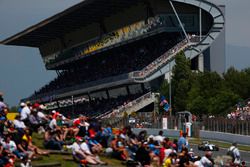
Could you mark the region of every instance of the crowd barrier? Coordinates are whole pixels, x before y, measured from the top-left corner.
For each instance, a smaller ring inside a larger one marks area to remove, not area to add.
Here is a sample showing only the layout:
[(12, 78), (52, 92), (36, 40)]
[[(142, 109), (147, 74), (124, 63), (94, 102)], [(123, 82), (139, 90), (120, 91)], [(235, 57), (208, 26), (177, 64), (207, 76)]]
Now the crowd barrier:
[(200, 138), (210, 139), (222, 141), (231, 142), (231, 143), (236, 142), (240, 144), (243, 144), (250, 145), (250, 136), (244, 135), (234, 134), (219, 132), (208, 131), (200, 130)]
[[(217, 140), (222, 141), (229, 142), (231, 143), (236, 142), (239, 144), (250, 145), (250, 136), (233, 134), (228, 133), (216, 132), (200, 130), (200, 138), (203, 139)], [(159, 131), (162, 130), (164, 135), (166, 136), (173, 137), (179, 137), (180, 135), (180, 130), (166, 129), (168, 130), (163, 129), (147, 128), (133, 128), (133, 132), (137, 134), (142, 131), (145, 130), (146, 130), (148, 135), (158, 135)]]

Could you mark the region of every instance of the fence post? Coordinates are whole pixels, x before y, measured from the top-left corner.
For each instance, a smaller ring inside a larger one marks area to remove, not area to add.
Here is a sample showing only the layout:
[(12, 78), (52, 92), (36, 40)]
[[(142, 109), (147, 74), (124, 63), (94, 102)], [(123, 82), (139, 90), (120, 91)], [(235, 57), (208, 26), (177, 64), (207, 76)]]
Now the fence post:
[(249, 134), (249, 123), (250, 122), (246, 121), (246, 130), (248, 136)]

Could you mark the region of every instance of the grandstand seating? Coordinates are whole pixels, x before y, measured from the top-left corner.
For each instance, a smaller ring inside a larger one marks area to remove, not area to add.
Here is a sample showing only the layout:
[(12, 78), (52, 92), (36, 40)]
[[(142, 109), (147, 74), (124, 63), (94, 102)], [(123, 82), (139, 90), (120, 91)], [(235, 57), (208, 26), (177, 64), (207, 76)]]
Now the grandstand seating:
[(100, 38), (95, 38), (77, 46), (72, 47), (61, 52), (56, 53), (46, 57), (45, 58), (44, 60), (46, 64), (51, 64), (76, 56), (83, 56), (108, 47), (117, 44), (146, 34), (161, 27), (166, 26), (166, 21), (165, 23), (166, 16), (164, 15), (161, 15), (153, 17), (148, 18), (147, 24), (144, 20), (143, 20), (114, 31), (104, 35)]
[(72, 105), (68, 104), (70, 105), (64, 107), (58, 108), (58, 106), (57, 105), (54, 109), (58, 110), (64, 115), (68, 117), (74, 117), (80, 114), (83, 114), (89, 117), (95, 117), (99, 115), (103, 114), (109, 111), (111, 111), (117, 108), (118, 106), (125, 105), (143, 95), (143, 93), (139, 93), (135, 94), (126, 95), (122, 96), (118, 96), (117, 98), (111, 98), (107, 99), (101, 98), (94, 98), (90, 100), (82, 101), (82, 103), (80, 103)]
[(82, 60), (77, 62), (67, 70), (63, 71), (58, 77), (46, 85), (33, 95), (33, 97), (46, 93), (51, 92), (65, 88), (74, 86), (93, 81), (96, 81), (104, 78), (116, 76), (129, 73), (135, 71), (140, 70), (147, 66), (161, 55), (162, 55), (182, 39), (177, 37), (180, 34), (172, 34), (164, 33), (152, 37), (129, 44), (104, 52), (88, 57)]

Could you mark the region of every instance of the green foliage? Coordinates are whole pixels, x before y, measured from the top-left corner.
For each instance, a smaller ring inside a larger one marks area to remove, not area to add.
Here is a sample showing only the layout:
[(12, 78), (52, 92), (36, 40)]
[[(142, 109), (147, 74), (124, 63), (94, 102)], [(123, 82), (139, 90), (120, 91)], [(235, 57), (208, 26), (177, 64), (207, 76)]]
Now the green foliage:
[(210, 114), (217, 115), (223, 113), (229, 109), (232, 106), (236, 104), (239, 98), (239, 96), (231, 91), (229, 90), (221, 90), (221, 91), (217, 93), (215, 97), (210, 97), (210, 99), (208, 101), (208, 113)]
[(166, 96), (164, 97), (169, 97), (169, 84), (167, 80), (164, 80), (161, 85), (160, 87), (160, 91), (159, 89), (161, 95)]
[(228, 88), (235, 93), (240, 95), (243, 99), (249, 98), (250, 90), (250, 69), (246, 69), (245, 71), (238, 71), (232, 67), (228, 69), (226, 74), (223, 75), (224, 78), (226, 82), (225, 83)]
[(174, 111), (182, 111), (186, 109), (187, 103), (187, 95), (191, 85), (191, 74), (192, 74), (190, 66), (191, 66), (191, 64), (190, 60), (186, 59), (184, 52), (180, 52), (176, 57), (175, 61), (176, 65), (173, 68), (172, 75), (173, 73), (172, 80), (172, 87), (173, 107)]
[(18, 111), (18, 106), (12, 106), (9, 111), (9, 112), (13, 113), (17, 113)]
[[(192, 72), (190, 67), (190, 61), (185, 57), (183, 52), (179, 53), (175, 60), (176, 65), (174, 67), (172, 73), (172, 98), (173, 104), (172, 104), (174, 112), (178, 111), (189, 110), (190, 112), (198, 115), (207, 114), (219, 115), (224, 114), (230, 110), (232, 110), (233, 106), (237, 103), (242, 99), (250, 98), (250, 68), (240, 71), (233, 68), (229, 68), (227, 72), (221, 76), (215, 72)], [(168, 98), (169, 91), (169, 84), (165, 80), (160, 89), (161, 94)]]

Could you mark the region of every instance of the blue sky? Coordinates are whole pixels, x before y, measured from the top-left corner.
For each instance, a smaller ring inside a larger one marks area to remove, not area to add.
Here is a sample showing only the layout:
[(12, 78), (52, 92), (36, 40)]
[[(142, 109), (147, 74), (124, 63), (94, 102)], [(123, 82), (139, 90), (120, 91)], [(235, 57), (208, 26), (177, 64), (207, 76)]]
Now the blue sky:
[[(33, 48), (10, 46), (0, 46), (0, 92), (4, 92), (5, 101), (11, 105), (16, 105), (21, 98), (29, 96), (36, 90), (50, 81), (56, 76), (54, 72), (50, 71), (46, 71), (38, 50)], [(0, 41), (23, 30), (31, 25), (35, 24), (50, 16), (55, 14), (82, 0), (21, 0), (0, 0)], [(210, 0), (220, 4), (226, 4), (226, 55), (227, 67), (234, 66), (239, 69), (250, 67), (250, 41), (249, 43), (250, 35), (249, 31), (250, 23), (249, 19), (250, 15), (250, 0)]]

